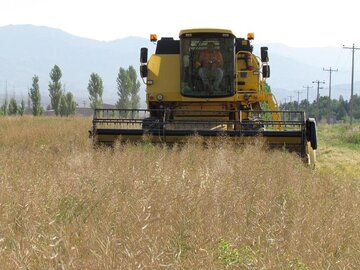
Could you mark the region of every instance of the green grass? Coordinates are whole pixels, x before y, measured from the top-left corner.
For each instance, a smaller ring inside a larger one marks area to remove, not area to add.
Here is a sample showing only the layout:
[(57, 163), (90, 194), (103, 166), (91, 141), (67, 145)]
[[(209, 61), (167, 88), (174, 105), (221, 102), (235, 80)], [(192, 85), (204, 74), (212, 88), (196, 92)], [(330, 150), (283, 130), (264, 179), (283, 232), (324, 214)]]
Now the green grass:
[(318, 127), (318, 134), (320, 141), (323, 145), (349, 149), (352, 150), (360, 150), (360, 124), (355, 124), (352, 126), (345, 124), (328, 125), (320, 124)]
[(317, 160), (318, 158), (317, 168), (322, 171), (335, 174), (341, 177), (351, 179), (359, 179), (360, 173), (359, 174), (360, 158), (360, 124), (355, 124), (352, 126), (344, 124), (338, 124), (336, 125), (319, 125), (318, 130), (318, 140)]

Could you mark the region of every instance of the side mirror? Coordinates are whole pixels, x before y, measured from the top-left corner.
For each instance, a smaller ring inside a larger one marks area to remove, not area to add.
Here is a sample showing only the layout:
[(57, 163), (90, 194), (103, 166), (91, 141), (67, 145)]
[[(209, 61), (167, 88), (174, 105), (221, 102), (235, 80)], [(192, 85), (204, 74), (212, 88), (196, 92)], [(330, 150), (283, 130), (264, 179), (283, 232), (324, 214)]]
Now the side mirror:
[(147, 65), (141, 65), (140, 68), (140, 74), (141, 78), (146, 78), (148, 76), (148, 72)]
[(140, 56), (140, 63), (142, 64), (146, 64), (148, 60), (148, 49), (144, 47), (142, 49), (141, 47)]
[(268, 65), (263, 65), (262, 70), (263, 79), (264, 78), (269, 78), (270, 76), (270, 66)]
[(261, 61), (264, 63), (269, 62), (268, 51), (268, 47), (261, 47)]

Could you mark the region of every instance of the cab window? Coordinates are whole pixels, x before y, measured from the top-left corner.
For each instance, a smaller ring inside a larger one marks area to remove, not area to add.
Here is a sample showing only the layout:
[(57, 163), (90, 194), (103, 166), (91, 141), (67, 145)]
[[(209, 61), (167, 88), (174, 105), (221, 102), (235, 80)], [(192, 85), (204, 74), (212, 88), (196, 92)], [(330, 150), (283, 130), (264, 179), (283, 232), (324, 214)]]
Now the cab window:
[(219, 97), (234, 95), (234, 38), (182, 38), (181, 43), (181, 92), (183, 96), (200, 97)]

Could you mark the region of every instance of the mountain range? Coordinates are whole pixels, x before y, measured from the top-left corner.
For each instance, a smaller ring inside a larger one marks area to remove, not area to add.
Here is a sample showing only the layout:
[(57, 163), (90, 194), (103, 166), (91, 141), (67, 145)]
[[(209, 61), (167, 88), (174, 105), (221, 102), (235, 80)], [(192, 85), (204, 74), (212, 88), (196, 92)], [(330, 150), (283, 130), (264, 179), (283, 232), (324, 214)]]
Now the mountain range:
[[(154, 52), (156, 46), (147, 39), (140, 37), (128, 37), (107, 42), (74, 36), (61, 30), (47, 27), (30, 25), (9, 25), (0, 27), (0, 105), (6, 97), (14, 97), (19, 100), (22, 98), (27, 99), (27, 93), (32, 83), (32, 78), (35, 74), (39, 76), (42, 102), (45, 107), (49, 102), (48, 93), (49, 73), (55, 64), (61, 68), (63, 75), (61, 81), (67, 91), (71, 91), (79, 104), (88, 106), (89, 102), (87, 90), (87, 85), (92, 72), (98, 73), (104, 81), (104, 102), (112, 104), (118, 99), (116, 87), (116, 78), (120, 67), (127, 68), (132, 64), (138, 71), (140, 47), (148, 47), (150, 54)], [(280, 43), (262, 44), (254, 43), (254, 52), (259, 54), (261, 46), (267, 46), (269, 50), (271, 71), (271, 77), (267, 80), (279, 102), (298, 99), (295, 91), (302, 91), (299, 95), (300, 100), (307, 98), (305, 86), (310, 85), (309, 97), (310, 101), (316, 98), (316, 86), (312, 81), (326, 81), (321, 86), (320, 95), (328, 95), (329, 72), (322, 70), (331, 68), (339, 71), (332, 73), (332, 98), (337, 98), (341, 95), (348, 100), (350, 93), (351, 67), (351, 50), (345, 50), (341, 47), (311, 48), (293, 48)], [(140, 94), (143, 104), (145, 99), (145, 87), (142, 83)], [(356, 81), (354, 87), (354, 94), (360, 87), (360, 82)], [(360, 65), (355, 62), (355, 71), (360, 70)], [(181, 29), (174, 29), (175, 34)], [(355, 80), (359, 72), (355, 73)]]

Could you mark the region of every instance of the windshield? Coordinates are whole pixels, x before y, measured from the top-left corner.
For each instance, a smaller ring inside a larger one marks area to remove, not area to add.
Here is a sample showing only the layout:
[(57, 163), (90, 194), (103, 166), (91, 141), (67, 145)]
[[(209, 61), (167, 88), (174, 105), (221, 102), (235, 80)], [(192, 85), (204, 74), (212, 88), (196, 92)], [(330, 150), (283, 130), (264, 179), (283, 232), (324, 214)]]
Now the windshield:
[(230, 96), (234, 94), (234, 39), (229, 37), (225, 38), (182, 38), (181, 43), (181, 92), (183, 96), (200, 97), (219, 97)]

